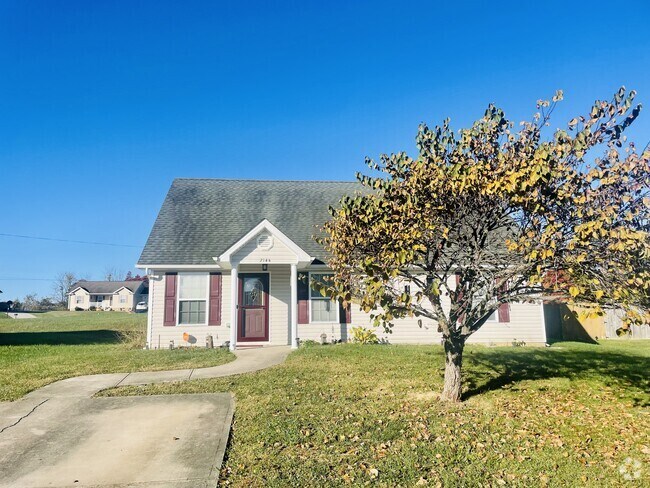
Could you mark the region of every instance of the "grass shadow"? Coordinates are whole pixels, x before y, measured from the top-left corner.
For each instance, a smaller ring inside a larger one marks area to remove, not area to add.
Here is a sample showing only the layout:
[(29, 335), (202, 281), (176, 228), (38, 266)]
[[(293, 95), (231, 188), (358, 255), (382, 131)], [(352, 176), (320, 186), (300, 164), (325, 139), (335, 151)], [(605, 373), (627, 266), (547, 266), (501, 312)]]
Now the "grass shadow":
[[(502, 349), (493, 351), (474, 350), (466, 356), (467, 373), (466, 378), (467, 389), (463, 396), (466, 399), (488, 391), (502, 389), (524, 380), (539, 380), (555, 378), (582, 379), (596, 378), (604, 381), (607, 386), (637, 389), (646, 392), (650, 391), (650, 377), (648, 373), (648, 358), (641, 355), (625, 354), (619, 352), (592, 350), (574, 350), (533, 349), (506, 351)], [(650, 406), (650, 398), (646, 395), (641, 395), (646, 398), (635, 397), (635, 404), (642, 406)]]
[(0, 346), (39, 345), (72, 345), (95, 344), (116, 344), (124, 341), (124, 337), (122, 333), (114, 330), (82, 330), (79, 331), (39, 332), (14, 332), (0, 333)]

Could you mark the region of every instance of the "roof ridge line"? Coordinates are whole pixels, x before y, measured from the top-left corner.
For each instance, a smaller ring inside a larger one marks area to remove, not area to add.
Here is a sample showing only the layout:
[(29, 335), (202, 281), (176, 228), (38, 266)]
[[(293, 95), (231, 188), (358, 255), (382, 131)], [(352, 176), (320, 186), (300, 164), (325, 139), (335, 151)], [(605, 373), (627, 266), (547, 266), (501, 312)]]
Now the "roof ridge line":
[(213, 181), (236, 182), (263, 182), (280, 183), (284, 182), (291, 183), (359, 183), (355, 180), (320, 180), (276, 179), (258, 179), (236, 178), (220, 178), (198, 177), (200, 178), (192, 177), (177, 177), (172, 181)]

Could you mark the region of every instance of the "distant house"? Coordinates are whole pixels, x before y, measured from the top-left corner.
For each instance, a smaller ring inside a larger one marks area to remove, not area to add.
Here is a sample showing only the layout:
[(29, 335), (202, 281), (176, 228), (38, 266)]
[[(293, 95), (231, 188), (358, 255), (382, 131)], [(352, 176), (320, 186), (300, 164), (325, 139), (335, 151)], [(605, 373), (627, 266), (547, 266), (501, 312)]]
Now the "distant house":
[(68, 295), (68, 307), (70, 311), (79, 310), (87, 310), (92, 307), (102, 310), (115, 310), (130, 311), (134, 310), (137, 303), (148, 300), (148, 282), (144, 281), (89, 281), (81, 280), (73, 285)]

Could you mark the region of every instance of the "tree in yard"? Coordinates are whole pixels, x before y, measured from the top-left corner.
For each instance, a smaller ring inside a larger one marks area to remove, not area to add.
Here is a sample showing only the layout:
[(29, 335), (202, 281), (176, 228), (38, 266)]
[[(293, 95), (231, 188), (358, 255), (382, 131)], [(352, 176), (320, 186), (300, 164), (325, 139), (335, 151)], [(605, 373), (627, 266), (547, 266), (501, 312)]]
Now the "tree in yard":
[(71, 289), (72, 285), (76, 283), (77, 279), (74, 273), (68, 272), (60, 272), (56, 277), (53, 284), (53, 300), (59, 305), (63, 306), (67, 305), (68, 297), (68, 293)]
[(40, 301), (36, 294), (27, 294), (24, 298), (21, 303), (23, 310), (30, 311), (34, 311), (39, 310), (40, 306)]
[(454, 133), (447, 122), (433, 129), (421, 124), (416, 139), (419, 156), (413, 158), (403, 153), (383, 155), (378, 163), (368, 159), (371, 175), (356, 175), (365, 190), (341, 200), (318, 240), (331, 255), (329, 264), (335, 274), (330, 284), (320, 285), (321, 293), (355, 304), (372, 315), (375, 324), (390, 329), (394, 320), (408, 315), (435, 320), (441, 332), (446, 360), (442, 401), (461, 400), (461, 367), (465, 342), (501, 306), (540, 299), (547, 294), (564, 297), (570, 302), (589, 302), (601, 308), (617, 304), (636, 314), (630, 317), (647, 321), (638, 308), (647, 305), (650, 288), (648, 261), (650, 253), (650, 149), (639, 154), (623, 133), (639, 114), (640, 106), (632, 107), (635, 92), (620, 89), (610, 101), (596, 101), (588, 114), (571, 119), (567, 128), (545, 135), (552, 111), (563, 96), (559, 91), (551, 101), (538, 101), (535, 117), (516, 128), (497, 107), (490, 105), (484, 116), (467, 129)]

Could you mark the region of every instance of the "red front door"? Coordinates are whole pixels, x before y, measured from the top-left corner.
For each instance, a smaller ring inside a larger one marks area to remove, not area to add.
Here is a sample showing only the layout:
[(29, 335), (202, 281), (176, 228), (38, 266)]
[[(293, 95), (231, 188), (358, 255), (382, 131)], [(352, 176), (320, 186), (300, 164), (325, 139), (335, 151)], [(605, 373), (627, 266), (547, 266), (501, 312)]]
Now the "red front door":
[(237, 341), (269, 341), (268, 307), (269, 275), (256, 273), (252, 274), (239, 274), (239, 305)]

